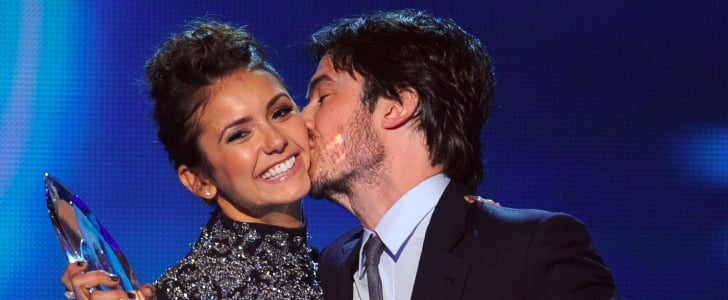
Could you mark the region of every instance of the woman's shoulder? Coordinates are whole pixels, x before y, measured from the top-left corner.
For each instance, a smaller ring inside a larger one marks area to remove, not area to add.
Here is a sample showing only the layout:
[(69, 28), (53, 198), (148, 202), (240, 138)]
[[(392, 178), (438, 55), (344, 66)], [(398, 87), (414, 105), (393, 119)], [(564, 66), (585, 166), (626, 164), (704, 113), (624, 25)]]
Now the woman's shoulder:
[(205, 258), (189, 253), (186, 257), (179, 261), (173, 266), (169, 268), (159, 277), (155, 283), (157, 289), (156, 296), (157, 300), (172, 299), (189, 299), (195, 294), (200, 294), (197, 290), (201, 287), (211, 287), (211, 278), (210, 274), (206, 274), (206, 268), (202, 267), (206, 263)]

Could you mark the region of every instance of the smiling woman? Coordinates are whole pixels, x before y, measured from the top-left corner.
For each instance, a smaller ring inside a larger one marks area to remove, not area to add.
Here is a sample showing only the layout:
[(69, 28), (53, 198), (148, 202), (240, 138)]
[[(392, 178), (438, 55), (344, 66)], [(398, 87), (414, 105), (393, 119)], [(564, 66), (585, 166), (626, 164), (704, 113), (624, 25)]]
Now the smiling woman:
[[(178, 170), (182, 182), (190, 191), (218, 204), (226, 215), (238, 221), (275, 224), (287, 227), (301, 227), (300, 200), (309, 190), (310, 183), (307, 171), (309, 163), (307, 132), (295, 104), (280, 81), (268, 71), (241, 69), (211, 85), (209, 99), (199, 117), (200, 131), (199, 144), (209, 163), (213, 168), (210, 174), (199, 174), (182, 164)], [(211, 191), (209, 195), (201, 192)]]
[[(231, 25), (213, 23), (196, 23), (193, 28), (168, 39), (147, 65), (147, 74), (155, 104), (155, 118), (159, 127), (158, 135), (174, 164), (181, 183), (191, 192), (218, 208), (187, 256), (165, 272), (156, 284), (156, 299), (251, 298), (278, 299), (282, 298), (315, 299), (322, 297), (311, 250), (306, 243), (306, 230), (302, 220), (301, 200), (310, 189), (308, 135), (299, 111), (275, 70), (265, 62), (263, 53), (250, 34)], [(78, 299), (88, 299), (91, 286), (115, 284), (113, 275), (96, 272), (81, 273), (87, 266), (69, 265), (62, 279), (68, 289), (72, 289)], [(154, 288), (147, 285), (145, 293), (125, 291), (92, 291), (116, 297), (151, 297)]]

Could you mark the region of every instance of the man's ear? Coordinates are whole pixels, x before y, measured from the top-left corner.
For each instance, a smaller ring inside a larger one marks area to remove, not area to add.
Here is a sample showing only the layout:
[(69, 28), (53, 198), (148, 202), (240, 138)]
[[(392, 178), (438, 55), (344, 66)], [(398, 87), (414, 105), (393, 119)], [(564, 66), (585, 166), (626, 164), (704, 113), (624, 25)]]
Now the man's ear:
[(189, 191), (198, 196), (204, 199), (208, 202), (212, 201), (215, 197), (217, 193), (217, 189), (208, 179), (201, 176), (194, 172), (185, 165), (180, 165), (177, 170), (178, 176), (180, 181)]
[(395, 129), (405, 124), (416, 115), (416, 113), (419, 107), (419, 95), (415, 89), (409, 87), (397, 90), (400, 100), (401, 101), (391, 100), (384, 101), (385, 109), (382, 121), (382, 127), (386, 129)]

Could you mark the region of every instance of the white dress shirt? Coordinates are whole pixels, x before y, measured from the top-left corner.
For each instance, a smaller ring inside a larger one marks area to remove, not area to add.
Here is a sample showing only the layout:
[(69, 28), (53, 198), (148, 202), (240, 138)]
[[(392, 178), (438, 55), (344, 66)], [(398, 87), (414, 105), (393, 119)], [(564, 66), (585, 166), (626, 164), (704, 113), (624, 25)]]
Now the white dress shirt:
[[(438, 174), (425, 180), (406, 193), (391, 207), (379, 222), (375, 230), (385, 246), (379, 265), (383, 291), (383, 299), (387, 300), (398, 299), (410, 299), (426, 232), (434, 209), (448, 184), (450, 179), (443, 174)], [(359, 250), (359, 266), (354, 275), (353, 299), (369, 300), (366, 274), (364, 266), (363, 246)], [(375, 233), (365, 228), (362, 239), (362, 246), (365, 245), (370, 236)]]

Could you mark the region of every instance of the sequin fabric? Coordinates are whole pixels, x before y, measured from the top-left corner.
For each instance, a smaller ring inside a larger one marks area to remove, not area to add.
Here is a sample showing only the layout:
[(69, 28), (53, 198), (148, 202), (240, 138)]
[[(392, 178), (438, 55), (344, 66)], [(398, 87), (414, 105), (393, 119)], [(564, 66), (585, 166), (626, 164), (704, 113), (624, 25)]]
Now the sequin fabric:
[(234, 222), (217, 210), (213, 215), (188, 255), (163, 274), (157, 282), (157, 300), (176, 299), (322, 299), (322, 290), (316, 278), (317, 265), (312, 258), (312, 251), (306, 244), (306, 228), (291, 229), (262, 224)]

